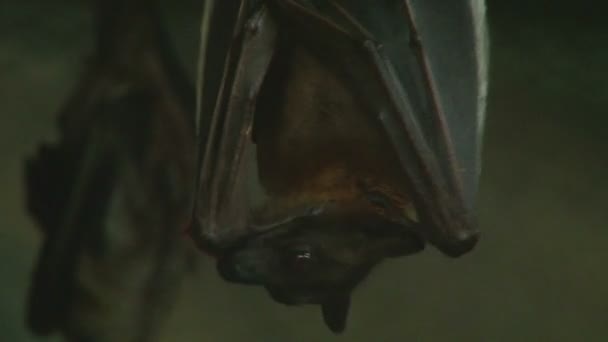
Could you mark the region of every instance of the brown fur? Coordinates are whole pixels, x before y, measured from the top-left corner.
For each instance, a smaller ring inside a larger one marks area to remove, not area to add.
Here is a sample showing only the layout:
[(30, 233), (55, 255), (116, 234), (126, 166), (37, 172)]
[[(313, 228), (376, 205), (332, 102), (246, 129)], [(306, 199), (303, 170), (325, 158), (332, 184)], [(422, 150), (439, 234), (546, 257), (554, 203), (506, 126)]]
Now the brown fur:
[(330, 68), (300, 46), (286, 46), (279, 54), (266, 79), (256, 115), (255, 131), (261, 180), (270, 193), (278, 197), (276, 205), (284, 206), (287, 210), (307, 204), (334, 201), (356, 202), (364, 196), (363, 190), (380, 191), (397, 206), (411, 212), (411, 204), (407, 194), (407, 186), (396, 156), (378, 121), (366, 109), (366, 105), (357, 100), (344, 81)]

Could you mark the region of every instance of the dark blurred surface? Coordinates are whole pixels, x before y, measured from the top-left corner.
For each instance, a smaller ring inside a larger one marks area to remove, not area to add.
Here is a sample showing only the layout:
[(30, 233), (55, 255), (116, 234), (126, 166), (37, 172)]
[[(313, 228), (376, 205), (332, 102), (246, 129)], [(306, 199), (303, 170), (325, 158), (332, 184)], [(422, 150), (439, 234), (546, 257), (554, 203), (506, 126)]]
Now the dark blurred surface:
[[(601, 10), (585, 4), (562, 1), (540, 2), (494, 0), (488, 4), (492, 46), (491, 83), (480, 197), (480, 215), (483, 237), (475, 251), (459, 260), (448, 260), (432, 249), (410, 258), (384, 263), (355, 294), (349, 326), (344, 337), (334, 338), (324, 327), (316, 307), (288, 308), (271, 302), (263, 290), (222, 283), (209, 261), (202, 256), (196, 271), (188, 277), (175, 311), (164, 329), (162, 341), (301, 341), (342, 339), (347, 341), (396, 340), (431, 341), (605, 341), (608, 337), (608, 276), (605, 263), (608, 259), (608, 203), (608, 180), (603, 176), (608, 169), (608, 114), (608, 46), (608, 26), (602, 23)], [(83, 58), (91, 48), (90, 16), (85, 2), (77, 1), (25, 1), (0, 3), (0, 163), (0, 257), (4, 264), (0, 289), (0, 341), (36, 341), (24, 327), (24, 299), (41, 236), (25, 213), (22, 174), (23, 161), (41, 140), (56, 138), (54, 115), (82, 69)], [(176, 1), (167, 6), (167, 18), (186, 65), (193, 72), (196, 58), (200, 4), (195, 1)]]

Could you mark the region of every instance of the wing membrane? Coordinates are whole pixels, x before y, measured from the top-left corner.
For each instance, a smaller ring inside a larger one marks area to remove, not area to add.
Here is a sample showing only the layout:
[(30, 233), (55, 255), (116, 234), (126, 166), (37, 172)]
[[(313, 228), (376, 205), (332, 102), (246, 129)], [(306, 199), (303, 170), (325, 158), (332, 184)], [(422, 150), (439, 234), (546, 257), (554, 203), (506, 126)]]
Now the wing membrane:
[[(201, 200), (198, 210), (203, 235), (217, 242), (229, 235), (245, 234), (242, 227), (252, 226), (253, 192), (266, 191), (259, 175), (258, 153), (250, 135), (254, 121), (255, 103), (278, 41), (283, 42), (285, 37), (307, 51), (346, 84), (369, 117), (369, 135), (382, 133), (389, 141), (407, 185), (401, 191), (411, 191), (420, 219), (432, 231), (426, 236), (437, 245), (449, 245), (457, 242), (475, 231), (472, 214), (479, 170), (480, 135), (482, 130), (487, 67), (485, 25), (483, 2), (476, 0), (459, 0), (455, 1), (391, 0), (370, 2), (362, 0), (333, 0), (320, 5), (305, 0), (268, 0), (262, 26), (267, 28), (268, 36), (247, 34), (246, 25), (256, 16), (241, 7), (232, 50), (226, 59), (222, 85), (214, 107), (213, 121), (207, 143), (200, 188)], [(341, 120), (355, 120), (355, 114), (344, 113)], [(290, 171), (277, 160), (276, 168)], [(293, 141), (292, 137), (288, 136), (279, 142)], [(214, 96), (212, 90), (203, 95)], [(269, 201), (272, 206), (281, 203)]]
[[(392, 106), (381, 119), (399, 154), (403, 167), (417, 192), (420, 211), (441, 235), (440, 239), (457, 241), (475, 230), (472, 215), (479, 171), (479, 154), (486, 92), (487, 46), (483, 1), (379, 1), (370, 6), (368, 1), (336, 1), (317, 9), (317, 14), (366, 47), (371, 65), (375, 65), (377, 73), (375, 81), (383, 84)], [(305, 7), (296, 1), (277, 1), (289, 13)], [(313, 32), (322, 26), (322, 20), (315, 22), (310, 15), (311, 23), (300, 25), (300, 31)], [(356, 86), (370, 88), (369, 83), (374, 81), (369, 75)], [(351, 71), (363, 75), (364, 66), (350, 64)], [(386, 107), (375, 105), (373, 112), (385, 113)], [(348, 60), (347, 54), (341, 54), (341, 60)], [(333, 37), (330, 35), (312, 35), (314, 37)], [(317, 38), (313, 45), (322, 45)], [(323, 48), (331, 49), (329, 41)], [(307, 17), (301, 10), (300, 18)], [(331, 41), (340, 40), (334, 36)], [(362, 52), (357, 52), (362, 60)]]
[[(235, 235), (232, 231), (238, 227), (249, 227), (252, 197), (247, 194), (247, 182), (251, 180), (255, 182), (256, 176), (249, 173), (256, 171), (255, 160), (255, 147), (251, 142), (251, 129), (256, 98), (273, 54), (276, 29), (265, 8), (260, 8), (253, 12), (249, 11), (251, 3), (242, 0), (234, 31), (234, 41), (227, 55), (225, 63), (221, 63), (225, 68), (220, 88), (206, 87), (211, 97), (217, 92), (218, 98), (213, 107), (213, 114), (208, 133), (200, 136), (206, 142), (198, 148), (205, 152), (198, 157), (202, 159), (198, 200), (195, 204), (196, 215), (195, 220), (205, 231), (200, 231), (205, 239), (221, 245), (220, 237)], [(205, 74), (204, 83), (215, 84), (218, 79), (213, 77), (213, 69), (220, 66), (221, 59), (217, 59), (209, 65), (211, 71)], [(203, 113), (211, 113), (211, 107), (203, 107)], [(202, 96), (206, 98), (207, 94), (204, 90)]]

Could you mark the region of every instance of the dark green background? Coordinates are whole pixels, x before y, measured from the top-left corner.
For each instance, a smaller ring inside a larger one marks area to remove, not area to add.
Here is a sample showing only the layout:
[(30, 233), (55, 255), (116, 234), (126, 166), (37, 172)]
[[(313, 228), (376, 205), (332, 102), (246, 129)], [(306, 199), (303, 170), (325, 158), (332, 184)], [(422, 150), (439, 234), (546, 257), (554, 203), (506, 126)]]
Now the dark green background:
[[(315, 341), (320, 340), (365, 341), (608, 341), (608, 202), (608, 182), (605, 176), (608, 166), (608, 24), (602, 18), (602, 11), (583, 2), (490, 0), (489, 17), (492, 36), (491, 85), (484, 156), (485, 165), (481, 183), (480, 208), (483, 237), (475, 252), (453, 261), (432, 250), (407, 259), (384, 263), (356, 293), (348, 330), (343, 337), (333, 338), (323, 325), (317, 308), (287, 308), (271, 302), (262, 290), (221, 283), (210, 264), (203, 260), (197, 272), (189, 277), (177, 307), (164, 332), (163, 341)], [(36, 341), (23, 327), (23, 302), (40, 237), (24, 212), (21, 172), (22, 162), (40, 140), (54, 137), (54, 114), (69, 91), (82, 65), (82, 58), (90, 48), (90, 18), (84, 1), (16, 1), (4, 0), (0, 5), (0, 204), (0, 341)], [(194, 66), (200, 3), (175, 1), (167, 15), (186, 64)]]

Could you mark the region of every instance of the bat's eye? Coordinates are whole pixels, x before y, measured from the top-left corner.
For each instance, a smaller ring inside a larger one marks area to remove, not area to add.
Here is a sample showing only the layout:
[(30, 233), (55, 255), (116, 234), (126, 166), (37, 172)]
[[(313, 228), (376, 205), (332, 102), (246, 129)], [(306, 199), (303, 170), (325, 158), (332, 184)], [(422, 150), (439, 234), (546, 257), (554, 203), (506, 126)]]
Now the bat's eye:
[(316, 259), (315, 254), (312, 249), (308, 246), (298, 246), (287, 251), (286, 255), (284, 255), (284, 266), (288, 268), (291, 271), (305, 271), (311, 267), (315, 262)]

